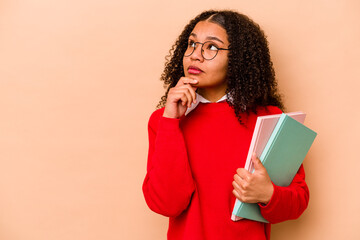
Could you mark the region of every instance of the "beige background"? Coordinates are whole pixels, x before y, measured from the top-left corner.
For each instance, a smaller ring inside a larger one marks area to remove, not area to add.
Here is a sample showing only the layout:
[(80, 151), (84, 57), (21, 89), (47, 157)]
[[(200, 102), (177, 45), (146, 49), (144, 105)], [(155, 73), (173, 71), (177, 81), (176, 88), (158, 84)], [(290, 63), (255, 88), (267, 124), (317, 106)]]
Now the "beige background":
[(162, 85), (158, 80), (164, 66), (164, 57), (186, 23), (201, 11), (211, 8), (228, 8), (237, 10), (250, 16), (263, 27), (268, 37), (280, 89), (284, 95), (288, 111), (302, 110), (308, 113), (307, 125), (317, 131), (319, 135), (305, 161), (307, 180), (311, 193), (309, 208), (298, 220), (273, 225), (272, 239), (360, 239), (359, 227), (360, 165), (357, 153), (359, 146), (359, 103), (360, 21), (360, 2), (356, 0), (289, 1), (285, 0), (238, 1), (230, 0), (184, 1), (140, 0), (129, 1), (109, 0), (74, 0), (70, 1), (28, 0), (19, 1), (1, 0), (0, 5), (0, 240), (31, 240), (166, 239), (167, 219), (150, 211), (143, 200), (141, 188), (146, 168), (147, 144), (147, 120), (163, 92)]

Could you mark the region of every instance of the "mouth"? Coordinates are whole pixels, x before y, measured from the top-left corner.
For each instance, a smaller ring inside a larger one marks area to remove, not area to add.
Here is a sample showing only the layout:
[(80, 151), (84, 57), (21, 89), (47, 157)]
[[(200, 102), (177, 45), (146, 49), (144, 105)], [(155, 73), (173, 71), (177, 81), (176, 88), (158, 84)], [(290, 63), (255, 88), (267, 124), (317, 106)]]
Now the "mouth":
[(194, 66), (189, 66), (188, 69), (187, 68), (189, 74), (192, 74), (197, 75), (203, 72), (204, 71), (199, 68)]

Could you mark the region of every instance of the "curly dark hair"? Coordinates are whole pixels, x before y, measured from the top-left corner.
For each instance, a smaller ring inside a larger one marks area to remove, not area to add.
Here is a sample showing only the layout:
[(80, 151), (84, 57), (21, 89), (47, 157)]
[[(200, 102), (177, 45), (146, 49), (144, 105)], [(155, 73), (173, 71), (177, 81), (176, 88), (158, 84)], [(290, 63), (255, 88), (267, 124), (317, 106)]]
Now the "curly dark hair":
[(209, 21), (217, 24), (224, 28), (228, 36), (229, 45), (227, 79), (228, 86), (226, 92), (228, 96), (227, 102), (234, 110), (238, 120), (242, 123), (240, 114), (251, 111), (256, 113), (256, 108), (260, 106), (264, 107), (269, 105), (276, 106), (284, 111), (284, 106), (277, 88), (277, 84), (273, 67), (265, 34), (257, 24), (245, 15), (232, 11), (218, 11), (210, 10), (202, 13), (195, 17), (184, 29), (170, 50), (169, 54), (166, 58), (165, 68), (161, 76), (161, 80), (164, 81), (164, 87), (168, 89), (161, 98), (157, 108), (165, 106), (169, 90), (176, 85), (179, 79), (184, 76), (183, 63), (183, 57), (188, 45), (188, 39), (196, 24), (201, 21)]

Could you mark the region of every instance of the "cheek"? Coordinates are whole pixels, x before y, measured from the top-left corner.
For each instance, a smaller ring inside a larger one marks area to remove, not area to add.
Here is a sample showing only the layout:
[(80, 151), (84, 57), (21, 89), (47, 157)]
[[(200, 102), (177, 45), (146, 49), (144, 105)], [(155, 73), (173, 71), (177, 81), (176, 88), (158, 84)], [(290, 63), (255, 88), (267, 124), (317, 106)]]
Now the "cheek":
[(219, 64), (218, 63), (216, 71), (218, 76), (221, 77), (219, 76), (223, 77), (226, 77), (227, 73), (228, 66), (227, 62)]
[(188, 65), (187, 57), (186, 59), (184, 56), (182, 63), (183, 67), (182, 65), (185, 76), (187, 73), (186, 69)]

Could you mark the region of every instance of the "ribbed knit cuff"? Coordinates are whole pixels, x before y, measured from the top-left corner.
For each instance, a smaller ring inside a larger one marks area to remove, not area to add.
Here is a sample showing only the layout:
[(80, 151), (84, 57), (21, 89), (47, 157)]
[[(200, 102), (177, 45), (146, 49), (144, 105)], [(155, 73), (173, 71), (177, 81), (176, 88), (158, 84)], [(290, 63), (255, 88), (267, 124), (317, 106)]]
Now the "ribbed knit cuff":
[(274, 191), (270, 200), (266, 205), (260, 203), (258, 204), (263, 213), (268, 213), (272, 212), (272, 211), (275, 207), (277, 202), (279, 201), (280, 193), (281, 192), (279, 188), (281, 188), (273, 183)]
[(161, 116), (160, 119), (158, 129), (158, 131), (171, 131), (178, 130), (179, 128), (180, 119), (176, 118), (169, 118)]

